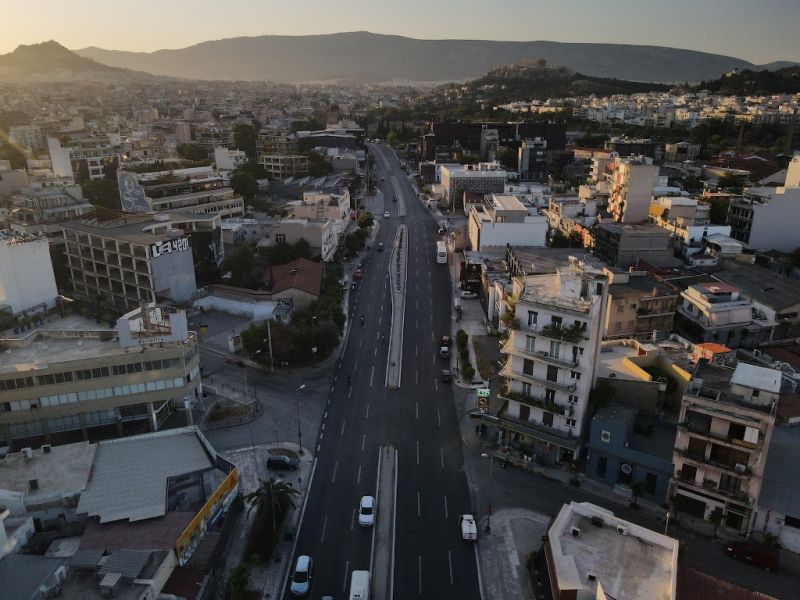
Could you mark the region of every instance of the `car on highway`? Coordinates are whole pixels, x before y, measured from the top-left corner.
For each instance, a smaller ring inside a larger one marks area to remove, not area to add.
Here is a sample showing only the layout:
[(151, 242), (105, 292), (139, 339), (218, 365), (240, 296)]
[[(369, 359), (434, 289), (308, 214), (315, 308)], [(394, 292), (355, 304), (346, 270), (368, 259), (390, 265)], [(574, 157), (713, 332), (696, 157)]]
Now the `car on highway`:
[(459, 296), (463, 299), (474, 299), (478, 298), (478, 294), (470, 290), (462, 290)]
[(390, 213), (388, 210), (384, 212), (384, 218), (390, 218)]
[(459, 523), (463, 540), (469, 542), (475, 542), (477, 539), (477, 526), (473, 515), (469, 514), (464, 514), (459, 517)]
[(440, 344), (438, 345), (443, 346), (450, 347), (452, 342), (451, 337), (448, 335), (442, 335), (440, 340)]
[(442, 359), (449, 359), (450, 357), (450, 351), (448, 346), (441, 346), (439, 352), (439, 357)]
[(307, 595), (310, 589), (312, 575), (313, 563), (312, 559), (307, 555), (300, 555), (297, 560), (295, 568), (291, 578), (290, 591), (293, 596), (301, 597)]
[(353, 279), (360, 280), (363, 276), (363, 271), (361, 268), (357, 268), (354, 272), (353, 275)]
[(377, 251), (379, 252), (383, 252), (384, 250), (384, 246), (383, 242), (380, 242), (377, 247)]
[(442, 370), (441, 374), (441, 378), (443, 383), (450, 383), (452, 380), (452, 375), (450, 369), (445, 369), (447, 370)]
[(267, 458), (267, 468), (270, 470), (297, 470), (300, 462), (285, 455), (272, 455)]
[(361, 527), (371, 527), (374, 525), (375, 517), (375, 512), (374, 497), (370, 496), (362, 496), (359, 506), (358, 522)]

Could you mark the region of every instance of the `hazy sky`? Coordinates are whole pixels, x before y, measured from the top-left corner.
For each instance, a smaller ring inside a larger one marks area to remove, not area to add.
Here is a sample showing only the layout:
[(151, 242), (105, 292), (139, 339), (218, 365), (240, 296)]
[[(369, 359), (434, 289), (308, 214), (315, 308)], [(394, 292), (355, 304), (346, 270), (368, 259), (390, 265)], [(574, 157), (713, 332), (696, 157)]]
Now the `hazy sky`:
[(17, 46), (53, 39), (74, 50), (92, 45), (110, 49), (141, 51), (183, 47), (211, 39), (270, 34), (299, 35), (361, 30), (429, 39), (456, 38), (503, 40), (538, 40), (648, 44), (693, 49), (739, 57), (759, 64), (775, 60), (800, 60), (800, 0), (480, 0), (337, 0), (137, 0), (122, 2), (115, 0), (1, 0), (0, 5), (0, 53), (10, 52)]

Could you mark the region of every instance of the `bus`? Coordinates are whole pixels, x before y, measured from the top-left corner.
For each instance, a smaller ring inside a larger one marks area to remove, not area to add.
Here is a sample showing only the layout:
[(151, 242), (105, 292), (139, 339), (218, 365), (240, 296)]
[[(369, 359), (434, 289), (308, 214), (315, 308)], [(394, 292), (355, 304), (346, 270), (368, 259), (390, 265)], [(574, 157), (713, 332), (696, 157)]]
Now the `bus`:
[(439, 264), (447, 264), (447, 252), (446, 245), (445, 241), (437, 241), (436, 246), (436, 262)]

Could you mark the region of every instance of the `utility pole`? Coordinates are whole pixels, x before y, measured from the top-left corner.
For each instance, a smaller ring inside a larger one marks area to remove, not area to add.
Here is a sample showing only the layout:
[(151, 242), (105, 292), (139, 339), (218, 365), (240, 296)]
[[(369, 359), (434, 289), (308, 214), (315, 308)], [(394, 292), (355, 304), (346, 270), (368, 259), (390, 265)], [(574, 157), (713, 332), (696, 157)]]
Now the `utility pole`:
[(271, 319), (267, 319), (268, 346), (269, 350), (270, 360), (270, 372), (274, 373), (274, 360), (272, 348), (271, 337), (271, 332), (270, 323)]

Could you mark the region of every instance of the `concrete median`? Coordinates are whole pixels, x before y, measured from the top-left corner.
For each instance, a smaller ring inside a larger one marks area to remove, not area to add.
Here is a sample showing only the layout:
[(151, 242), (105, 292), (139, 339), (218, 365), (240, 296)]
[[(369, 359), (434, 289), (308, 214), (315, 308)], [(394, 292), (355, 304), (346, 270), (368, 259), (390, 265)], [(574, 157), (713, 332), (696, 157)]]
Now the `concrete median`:
[(373, 599), (378, 600), (391, 600), (393, 596), (394, 564), (394, 554), (396, 510), (397, 474), (398, 463), (397, 450), (392, 446), (381, 447), (378, 462), (378, 475), (376, 487), (376, 520), (373, 533), (370, 570), (372, 577)]

